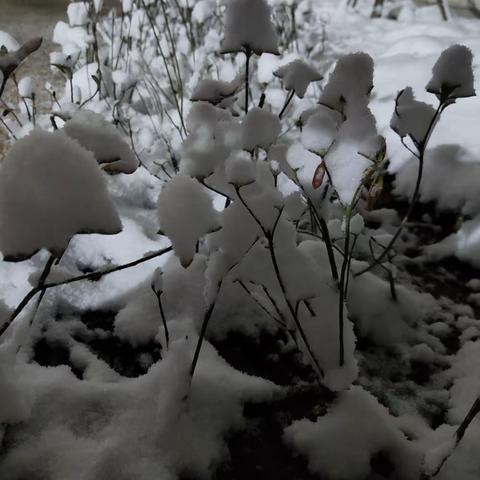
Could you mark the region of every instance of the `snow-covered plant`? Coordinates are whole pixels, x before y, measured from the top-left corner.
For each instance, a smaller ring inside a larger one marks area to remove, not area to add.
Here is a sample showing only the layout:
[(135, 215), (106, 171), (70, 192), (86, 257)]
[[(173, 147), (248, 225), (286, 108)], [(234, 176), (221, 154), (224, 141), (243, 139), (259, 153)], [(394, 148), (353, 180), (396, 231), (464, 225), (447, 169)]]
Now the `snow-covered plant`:
[(4, 51), (0, 52), (0, 70), (1, 74), (0, 79), (0, 99), (5, 88), (7, 82), (9, 78), (22, 62), (31, 54), (38, 50), (42, 43), (42, 37), (36, 37), (26, 42), (18, 49), (12, 52), (6, 52)]
[(250, 59), (252, 54), (261, 55), (264, 53), (279, 54), (278, 47), (278, 40), (271, 21), (271, 10), (268, 4), (265, 0), (232, 0), (227, 4), (224, 39), (222, 45), (222, 53), (238, 53), (243, 52), (246, 57), (245, 86), (245, 112), (248, 112), (249, 96), (249, 73)]
[(410, 87), (405, 88), (397, 94), (395, 109), (391, 122), (391, 128), (397, 133), (406, 149), (418, 160), (418, 172), (412, 197), (407, 211), (398, 228), (379, 256), (366, 268), (355, 275), (361, 275), (382, 262), (388, 255), (409, 219), (419, 198), (423, 172), (425, 155), (430, 138), (444, 110), (450, 105), (454, 104), (458, 98), (474, 96), (472, 65), (472, 54), (466, 46), (454, 45), (443, 52), (433, 68), (432, 77), (426, 87), (427, 91), (436, 95), (438, 104), (436, 108), (428, 104), (416, 100)]

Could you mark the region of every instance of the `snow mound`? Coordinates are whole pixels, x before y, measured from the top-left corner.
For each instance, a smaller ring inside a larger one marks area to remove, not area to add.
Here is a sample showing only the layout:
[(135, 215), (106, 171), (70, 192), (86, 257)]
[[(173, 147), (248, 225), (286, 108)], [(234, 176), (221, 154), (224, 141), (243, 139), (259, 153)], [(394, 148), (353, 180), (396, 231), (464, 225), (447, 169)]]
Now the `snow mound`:
[(264, 0), (230, 0), (227, 5), (225, 35), (222, 47), (222, 53), (233, 53), (245, 51), (246, 48), (258, 55), (266, 53), (278, 54), (278, 39), (270, 19), (271, 13), (270, 5)]
[(108, 195), (104, 179), (93, 156), (61, 131), (51, 133), (35, 131), (26, 137), (16, 142), (6, 157), (0, 170), (0, 249), (5, 257), (12, 260), (24, 259), (29, 257), (41, 248), (45, 248), (58, 255), (65, 250), (72, 236), (78, 233), (98, 233), (113, 234), (121, 231), (121, 223), (114, 206)]
[(64, 128), (65, 133), (71, 138), (77, 141), (86, 149), (92, 152), (104, 171), (111, 173), (124, 173), (129, 174), (134, 172), (138, 166), (138, 161), (132, 150), (114, 126), (107, 122), (102, 115), (86, 110), (79, 110), (72, 119), (66, 122)]
[(306, 419), (294, 422), (291, 426), (287, 427), (284, 432), (286, 441), (307, 457), (310, 471), (324, 475), (332, 480), (362, 480), (368, 477), (371, 472), (371, 458), (380, 453), (387, 456), (399, 474), (397, 478), (418, 478), (418, 464), (419, 456), (400, 431), (394, 425), (394, 421), (386, 408), (379, 404), (374, 397), (358, 386), (354, 386), (342, 393), (326, 415), (313, 422)]
[(179, 174), (162, 189), (158, 199), (158, 215), (163, 233), (171, 240), (174, 251), (185, 268), (189, 266), (193, 260), (197, 242), (206, 234), (214, 230), (219, 226), (216, 212), (214, 211), (211, 198), (199, 182), (183, 174)]
[(298, 59), (277, 69), (273, 74), (277, 77), (283, 79), (284, 85), (287, 90), (293, 90), (299, 98), (303, 98), (310, 83), (322, 80), (323, 76), (317, 71), (302, 60)]

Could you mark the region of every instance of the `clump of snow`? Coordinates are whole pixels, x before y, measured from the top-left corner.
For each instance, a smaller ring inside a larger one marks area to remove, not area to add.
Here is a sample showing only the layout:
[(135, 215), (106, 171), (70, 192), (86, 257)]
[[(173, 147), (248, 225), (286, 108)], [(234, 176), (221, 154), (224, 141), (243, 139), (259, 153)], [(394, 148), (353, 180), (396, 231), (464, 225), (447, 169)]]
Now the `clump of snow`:
[(421, 147), (427, 139), (427, 135), (433, 125), (435, 114), (435, 110), (431, 105), (415, 100), (411, 87), (407, 87), (398, 94), (394, 113), (391, 120), (391, 127), (401, 138), (409, 136), (417, 147)]
[(20, 46), (20, 45), (11, 35), (4, 31), (0, 31), (0, 48), (5, 47), (8, 52), (17, 50)]
[(267, 111), (257, 107), (255, 107), (249, 111), (245, 118), (243, 123), (242, 142), (243, 148), (248, 151), (253, 151), (256, 147), (260, 147), (266, 150), (276, 141), (281, 131), (281, 126), (280, 121), (277, 116)]
[(323, 157), (334, 142), (339, 126), (342, 121), (341, 115), (337, 112), (324, 106), (319, 106), (312, 115), (309, 116), (302, 130), (302, 142), (305, 148)]
[(282, 79), (287, 90), (293, 90), (299, 98), (303, 98), (310, 83), (322, 80), (323, 76), (317, 71), (302, 60), (298, 59), (277, 69), (274, 73), (275, 76)]
[(32, 98), (35, 94), (35, 85), (33, 79), (30, 77), (23, 77), (18, 83), (18, 91), (20, 96), (24, 98)]
[(206, 234), (216, 229), (219, 225), (217, 217), (213, 207), (211, 198), (202, 186), (195, 180), (183, 174), (177, 174), (162, 190), (158, 199), (158, 214), (161, 227), (166, 236), (171, 240), (175, 252), (184, 268), (188, 267), (192, 261), (194, 256), (197, 242)]
[(88, 20), (89, 6), (87, 2), (73, 2), (68, 4), (67, 10), (67, 14), (70, 26), (74, 27), (79, 26), (83, 26), (87, 24)]
[(427, 92), (436, 94), (438, 98), (442, 100), (475, 96), (474, 79), (472, 68), (472, 53), (470, 49), (462, 45), (452, 45), (442, 53), (433, 68), (433, 75), (426, 87)]
[(372, 148), (377, 144), (378, 138), (375, 118), (367, 106), (352, 110), (340, 127), (335, 142), (324, 158), (334, 186), (342, 203), (347, 206), (354, 201), (357, 190), (363, 178), (365, 170), (372, 164), (370, 158), (375, 155), (371, 153)]
[(373, 87), (373, 60), (368, 54), (362, 53), (354, 53), (343, 56), (339, 59), (319, 99), (319, 103), (341, 112), (344, 110), (345, 103), (350, 104), (366, 103), (370, 92)]
[(41, 248), (45, 248), (56, 254), (61, 254), (67, 246), (72, 236), (78, 233), (89, 233), (93, 232), (109, 234), (118, 233), (121, 229), (121, 223), (113, 204), (107, 193), (104, 179), (93, 156), (61, 131), (51, 133), (35, 131), (26, 137), (16, 142), (6, 157), (0, 169), (0, 249), (6, 258), (22, 259), (30, 256)]
[(358, 386), (354, 386), (341, 394), (325, 416), (319, 418), (314, 422), (305, 419), (295, 422), (284, 430), (285, 440), (308, 458), (309, 470), (326, 476), (332, 480), (363, 480), (371, 474), (371, 460), (377, 454), (382, 453), (388, 457), (395, 469), (399, 478), (417, 478), (419, 454), (396, 427), (393, 419), (386, 408), (379, 404), (374, 397)]
[(159, 266), (155, 271), (152, 277), (151, 288), (152, 286), (152, 288), (156, 294), (161, 294), (163, 291), (163, 283), (164, 285), (163, 278), (163, 269)]
[(66, 122), (64, 126), (64, 132), (71, 138), (77, 141), (86, 149), (92, 152), (104, 171), (111, 173), (132, 173), (138, 168), (138, 161), (132, 150), (114, 126), (107, 122), (102, 115), (86, 110), (79, 110), (72, 119)]
[(234, 96), (238, 89), (238, 82), (235, 80), (228, 82), (211, 79), (202, 79), (197, 85), (193, 91), (190, 98), (191, 101), (205, 101), (213, 104), (214, 105), (221, 104), (226, 99)]
[(359, 235), (362, 231), (364, 227), (365, 224), (362, 215), (357, 213), (351, 218), (350, 223), (350, 233), (353, 235)]
[(230, 0), (227, 5), (225, 27), (225, 35), (222, 46), (222, 53), (233, 53), (245, 51), (247, 49), (258, 55), (266, 53), (278, 54), (278, 40), (271, 19), (271, 8), (265, 0)]
[(226, 178), (227, 182), (239, 187), (247, 185), (251, 183), (255, 180), (256, 173), (255, 166), (251, 158), (251, 155), (244, 151), (233, 151), (226, 160), (225, 169)]

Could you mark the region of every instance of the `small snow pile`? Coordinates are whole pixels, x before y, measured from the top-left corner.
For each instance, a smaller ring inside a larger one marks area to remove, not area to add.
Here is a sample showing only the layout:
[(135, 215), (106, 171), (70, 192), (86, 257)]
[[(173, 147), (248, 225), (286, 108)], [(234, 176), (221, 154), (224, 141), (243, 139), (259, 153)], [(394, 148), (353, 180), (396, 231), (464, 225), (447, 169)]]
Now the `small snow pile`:
[(274, 73), (275, 76), (282, 79), (287, 90), (292, 90), (299, 98), (303, 98), (310, 83), (322, 80), (323, 76), (317, 71), (302, 60), (298, 59), (277, 69)]
[(205, 101), (215, 105), (222, 104), (223, 101), (234, 96), (238, 89), (238, 82), (234, 80), (231, 82), (225, 82), (220, 80), (208, 79), (202, 79), (197, 85), (193, 91), (190, 100), (193, 101)]
[(402, 138), (409, 136), (413, 142), (419, 149), (426, 143), (428, 133), (432, 129), (435, 118), (435, 110), (431, 105), (415, 100), (411, 87), (407, 87), (398, 94), (396, 101), (395, 111), (391, 120), (391, 128)]
[(227, 182), (239, 187), (247, 185), (251, 183), (255, 180), (256, 172), (255, 165), (252, 160), (250, 155), (244, 151), (234, 151), (226, 160), (225, 170)]
[(197, 243), (204, 235), (213, 231), (219, 226), (217, 217), (213, 207), (211, 198), (197, 181), (183, 174), (179, 174), (162, 189), (158, 199), (158, 215), (162, 231), (172, 242), (173, 248), (181, 263), (185, 268), (189, 266), (193, 260)]
[(88, 16), (89, 10), (89, 6), (87, 2), (73, 2), (68, 5), (67, 10), (67, 14), (70, 26), (74, 27), (79, 26), (83, 26), (87, 24), (89, 20)]
[(300, 452), (308, 457), (309, 467), (311, 471), (325, 476), (332, 480), (363, 480), (371, 475), (371, 461), (374, 456), (380, 453), (388, 457), (398, 474), (398, 478), (418, 478), (419, 454), (394, 425), (394, 421), (386, 408), (379, 404), (375, 398), (359, 386), (354, 386), (342, 393), (326, 415), (318, 418), (315, 422), (306, 419), (295, 422), (284, 430), (285, 440)]
[(121, 230), (121, 223), (114, 206), (108, 195), (104, 179), (93, 156), (61, 131), (51, 133), (35, 131), (28, 136), (16, 142), (6, 157), (0, 169), (0, 249), (5, 257), (11, 260), (15, 260), (28, 258), (38, 250), (44, 248), (57, 255), (61, 254), (66, 248), (72, 236), (78, 233), (95, 233), (115, 234)]
[(234, 53), (246, 51), (251, 51), (259, 56), (263, 53), (279, 54), (278, 47), (278, 39), (270, 18), (271, 14), (271, 8), (265, 0), (230, 0), (227, 5), (225, 35), (222, 47), (222, 53)]
[(266, 150), (276, 141), (281, 131), (281, 126), (279, 118), (275, 115), (258, 107), (255, 107), (249, 111), (244, 120), (243, 125), (243, 141), (242, 139), (243, 148), (248, 151), (253, 151), (256, 147), (260, 147)]
[(32, 98), (35, 94), (35, 85), (33, 79), (30, 77), (23, 77), (18, 83), (18, 92), (21, 97), (26, 98)]
[(426, 87), (427, 91), (436, 95), (441, 101), (458, 98), (475, 96), (474, 81), (472, 66), (472, 51), (463, 45), (453, 45), (444, 51), (432, 69), (433, 74), (432, 78)]
[(368, 96), (373, 87), (373, 59), (368, 55), (360, 52), (346, 55), (339, 59), (319, 100), (320, 104), (325, 105), (342, 113), (345, 104), (349, 104), (368, 103)]
[[(345, 205), (350, 205), (354, 200), (365, 171), (372, 163), (372, 159), (376, 157), (379, 145), (375, 118), (369, 108), (369, 94), (373, 86), (373, 60), (369, 55), (362, 53), (354, 53), (342, 57), (337, 63), (319, 99), (319, 104), (325, 108), (333, 110), (339, 115), (329, 114), (324, 110), (314, 109), (309, 111), (307, 119), (311, 124), (303, 138), (309, 148), (318, 153), (325, 155), (325, 163), (328, 169), (333, 185), (337, 192), (340, 200)], [(314, 131), (322, 131), (322, 138), (316, 138)], [(342, 120), (338, 127), (338, 131), (335, 136), (335, 123)]]
[(238, 121), (234, 120), (228, 112), (205, 102), (196, 102), (192, 107), (187, 118), (187, 128), (190, 133), (182, 145), (182, 157), (180, 167), (181, 171), (193, 177), (203, 179), (213, 174), (217, 168), (221, 168), (233, 148), (240, 148), (241, 132)]
[(301, 137), (303, 146), (307, 149), (323, 157), (327, 152), (333, 143), (337, 134), (339, 126), (342, 121), (341, 115), (335, 111), (323, 106), (319, 106), (308, 118), (305, 125), (302, 129)]
[(132, 150), (114, 126), (107, 122), (102, 115), (86, 110), (79, 110), (72, 119), (66, 122), (64, 126), (64, 132), (71, 138), (78, 141), (84, 148), (92, 152), (104, 171), (111, 173), (124, 173), (129, 174), (134, 172), (138, 166), (138, 161)]

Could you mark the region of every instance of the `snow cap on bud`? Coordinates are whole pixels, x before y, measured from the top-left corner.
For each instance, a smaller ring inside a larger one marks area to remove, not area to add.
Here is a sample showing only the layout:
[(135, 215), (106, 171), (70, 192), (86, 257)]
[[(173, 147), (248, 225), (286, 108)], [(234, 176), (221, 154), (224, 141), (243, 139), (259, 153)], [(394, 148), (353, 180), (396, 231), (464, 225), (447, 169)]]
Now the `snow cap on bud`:
[(282, 79), (287, 90), (293, 90), (299, 98), (303, 98), (310, 83), (322, 80), (323, 76), (317, 71), (302, 60), (297, 59), (277, 69), (273, 74), (277, 77)]
[(255, 107), (249, 111), (244, 120), (243, 125), (243, 132), (242, 145), (245, 150), (250, 151), (257, 147), (260, 147), (266, 150), (276, 141), (281, 131), (281, 126), (279, 118), (271, 113), (258, 107)]
[(227, 182), (232, 184), (236, 187), (244, 186), (253, 183), (255, 180), (256, 173), (255, 169), (255, 165), (252, 160), (250, 155), (244, 151), (233, 151), (226, 161), (225, 170)]
[(163, 271), (161, 267), (158, 267), (155, 271), (152, 278), (152, 282), (151, 284), (152, 288), (157, 295), (163, 293)]
[(443, 51), (432, 70), (433, 75), (426, 87), (427, 92), (434, 93), (442, 102), (458, 98), (475, 96), (474, 79), (472, 68), (472, 53), (470, 49), (462, 45), (456, 44)]
[(20, 96), (24, 98), (31, 98), (34, 96), (35, 92), (35, 86), (32, 78), (30, 77), (23, 77), (18, 83), (18, 91)]
[(212, 199), (198, 181), (184, 174), (180, 173), (173, 178), (161, 191), (158, 200), (158, 207), (157, 211), (161, 229), (172, 243), (173, 249), (183, 267), (187, 268), (193, 260), (197, 243), (201, 238), (219, 227), (218, 216), (212, 205)]
[(435, 117), (435, 111), (432, 106), (415, 99), (411, 87), (407, 87), (398, 94), (396, 101), (395, 110), (391, 120), (391, 127), (401, 138), (409, 136), (417, 147), (420, 149), (427, 139), (428, 132), (433, 127), (432, 123)]
[(350, 230), (351, 234), (356, 235), (360, 234), (364, 227), (364, 221), (363, 217), (359, 214), (358, 213), (352, 217), (350, 221)]
[(250, 51), (258, 55), (265, 53), (279, 54), (278, 47), (278, 39), (271, 21), (271, 10), (266, 0), (230, 0), (227, 5), (225, 35), (222, 47), (222, 53), (234, 53), (246, 51)]

